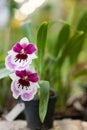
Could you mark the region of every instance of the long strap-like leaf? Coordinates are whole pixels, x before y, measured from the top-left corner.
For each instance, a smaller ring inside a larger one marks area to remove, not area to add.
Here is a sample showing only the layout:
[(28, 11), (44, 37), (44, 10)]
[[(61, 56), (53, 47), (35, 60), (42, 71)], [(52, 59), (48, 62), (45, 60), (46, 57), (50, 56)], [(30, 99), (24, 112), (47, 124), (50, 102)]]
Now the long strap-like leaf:
[(37, 41), (38, 55), (38, 68), (40, 76), (41, 79), (43, 65), (43, 61), (45, 53), (46, 43), (47, 36), (48, 22), (44, 22), (40, 27), (37, 34)]
[(49, 98), (49, 92), (50, 86), (48, 81), (40, 81), (39, 86), (40, 84), (40, 97), (39, 110), (39, 114), (41, 122), (45, 122), (44, 121), (47, 111)]

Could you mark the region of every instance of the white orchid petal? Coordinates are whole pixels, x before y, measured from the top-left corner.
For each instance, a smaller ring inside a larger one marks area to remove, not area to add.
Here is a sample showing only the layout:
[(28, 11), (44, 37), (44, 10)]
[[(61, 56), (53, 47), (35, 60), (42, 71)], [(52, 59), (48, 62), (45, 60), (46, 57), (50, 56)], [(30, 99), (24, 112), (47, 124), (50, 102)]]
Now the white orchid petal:
[(17, 80), (13, 81), (12, 80), (11, 87), (11, 91), (13, 92), (13, 96), (16, 100), (20, 95), (20, 91), (18, 90), (17, 89)]
[(36, 59), (37, 57), (35, 53), (31, 55), (31, 59)]
[(34, 66), (30, 65), (27, 70), (32, 71), (30, 72), (35, 72), (35, 70)]
[(22, 100), (25, 101), (29, 101), (33, 99), (34, 97), (34, 95), (29, 95), (29, 93), (23, 93), (25, 94), (21, 95)]
[(20, 44), (27, 43), (25, 44), (29, 43), (29, 39), (28, 41), (27, 37), (25, 37), (20, 40)]
[(5, 59), (5, 65), (7, 69), (11, 71), (15, 70), (15, 63), (14, 65), (11, 61), (11, 55), (8, 55)]
[(26, 91), (21, 94), (21, 96), (22, 100), (27, 101), (29, 101), (33, 99), (35, 94), (36, 94), (37, 90), (36, 88), (32, 88), (32, 90), (30, 91)]
[(13, 73), (9, 74), (9, 75), (12, 80), (14, 80), (18, 78), (15, 73)]

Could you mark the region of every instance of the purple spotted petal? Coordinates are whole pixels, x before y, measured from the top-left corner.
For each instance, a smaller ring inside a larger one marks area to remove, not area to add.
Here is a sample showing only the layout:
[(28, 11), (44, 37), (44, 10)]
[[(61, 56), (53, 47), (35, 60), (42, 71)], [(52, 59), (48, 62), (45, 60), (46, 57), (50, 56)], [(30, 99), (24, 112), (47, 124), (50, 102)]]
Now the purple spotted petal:
[(28, 80), (32, 82), (38, 82), (39, 78), (37, 73), (32, 73), (28, 75)]
[(17, 83), (16, 79), (15, 81), (12, 82), (11, 86), (11, 90), (13, 93), (13, 97), (17, 99), (20, 95), (20, 91), (16, 89)]
[(11, 70), (15, 69), (16, 65), (11, 62), (11, 57), (13, 56), (9, 55), (8, 55), (5, 60), (5, 64), (7, 69)]
[(22, 100), (27, 101), (29, 101), (33, 99), (35, 94), (36, 94), (36, 91), (38, 90), (34, 89), (30, 92), (26, 92), (21, 95)]
[(29, 65), (32, 61), (33, 60), (29, 60), (29, 62), (24, 62), (27, 63), (23, 65), (21, 64), (16, 64), (15, 60), (13, 63), (13, 59), (14, 61), (13, 57), (14, 58), (13, 55), (9, 54), (5, 59), (5, 65), (7, 69), (11, 71), (12, 69), (12, 71), (17, 70), (23, 70), (29, 67)]
[(20, 53), (23, 48), (22, 47), (20, 44), (21, 43), (16, 43), (13, 47), (13, 51), (16, 52)]
[(25, 48), (24, 51), (25, 49), (26, 54), (31, 54), (35, 52), (36, 51), (36, 47), (32, 44), (28, 44)]

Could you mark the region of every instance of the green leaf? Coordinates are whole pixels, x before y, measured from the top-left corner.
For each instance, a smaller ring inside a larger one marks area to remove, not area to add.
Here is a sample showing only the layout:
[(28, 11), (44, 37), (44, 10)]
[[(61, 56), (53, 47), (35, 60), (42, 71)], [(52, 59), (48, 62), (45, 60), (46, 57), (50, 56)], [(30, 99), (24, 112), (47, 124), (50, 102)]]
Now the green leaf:
[(9, 71), (5, 68), (1, 69), (0, 70), (0, 79), (7, 77), (11, 72)]
[(58, 36), (55, 47), (54, 52), (55, 57), (57, 57), (60, 51), (63, 49), (64, 45), (66, 45), (67, 40), (68, 41), (70, 34), (70, 25), (66, 24), (64, 24), (64, 25), (61, 29)]
[(38, 55), (38, 66), (40, 77), (41, 78), (42, 73), (43, 69), (42, 71), (43, 65), (43, 61), (45, 53), (46, 44), (47, 34), (48, 26), (48, 22), (44, 22), (40, 27), (37, 34), (37, 41)]
[(45, 122), (44, 121), (47, 111), (49, 98), (49, 94), (50, 86), (48, 81), (40, 81), (39, 86), (40, 84), (40, 97), (39, 110), (39, 114), (41, 122)]
[[(74, 54), (74, 52), (76, 52), (78, 47), (80, 47), (78, 46), (82, 44), (81, 40), (83, 39), (84, 35), (85, 34), (81, 31), (78, 32), (76, 32), (70, 39), (66, 45), (60, 58), (58, 61), (60, 66), (61, 66), (67, 56), (70, 56)], [(75, 56), (74, 58), (76, 58)], [(77, 52), (77, 54), (78, 54), (78, 53)]]
[(87, 33), (87, 10), (81, 17), (78, 24), (77, 29), (80, 30), (85, 31), (83, 32)]
[(85, 34), (83, 34), (80, 36), (79, 37), (76, 42), (77, 46), (76, 44), (76, 47), (74, 47), (71, 55), (70, 56), (70, 60), (71, 64), (75, 63), (83, 47), (85, 38)]
[(33, 36), (32, 26), (30, 21), (26, 22), (25, 23), (21, 25), (22, 33), (23, 31), (24, 36), (28, 37), (29, 41), (35, 43), (34, 34)]

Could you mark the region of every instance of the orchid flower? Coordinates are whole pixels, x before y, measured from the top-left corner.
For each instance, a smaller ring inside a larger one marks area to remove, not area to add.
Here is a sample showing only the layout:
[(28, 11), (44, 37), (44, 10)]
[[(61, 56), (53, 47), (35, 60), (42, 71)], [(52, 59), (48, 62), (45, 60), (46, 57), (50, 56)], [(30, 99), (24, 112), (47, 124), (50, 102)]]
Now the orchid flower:
[(39, 77), (38, 79), (38, 74), (34, 72), (32, 72), (28, 70), (20, 70), (22, 71), (17, 71), (9, 76), (13, 79), (11, 80), (13, 80), (11, 84), (11, 91), (13, 92), (13, 96), (16, 100), (20, 95), (21, 97), (21, 99), (25, 101), (29, 101), (33, 99), (35, 94), (36, 94), (38, 86), (37, 81), (38, 83)]
[(13, 49), (9, 51), (7, 56), (5, 60), (5, 64), (7, 69), (11, 71), (19, 70), (23, 70), (27, 68), (28, 68), (31, 63), (33, 59), (37, 58), (35, 54), (35, 53), (37, 49), (34, 44), (30, 43), (29, 42), (27, 38), (25, 36), (22, 40), (21, 38), (21, 41), (16, 43), (12, 48)]

